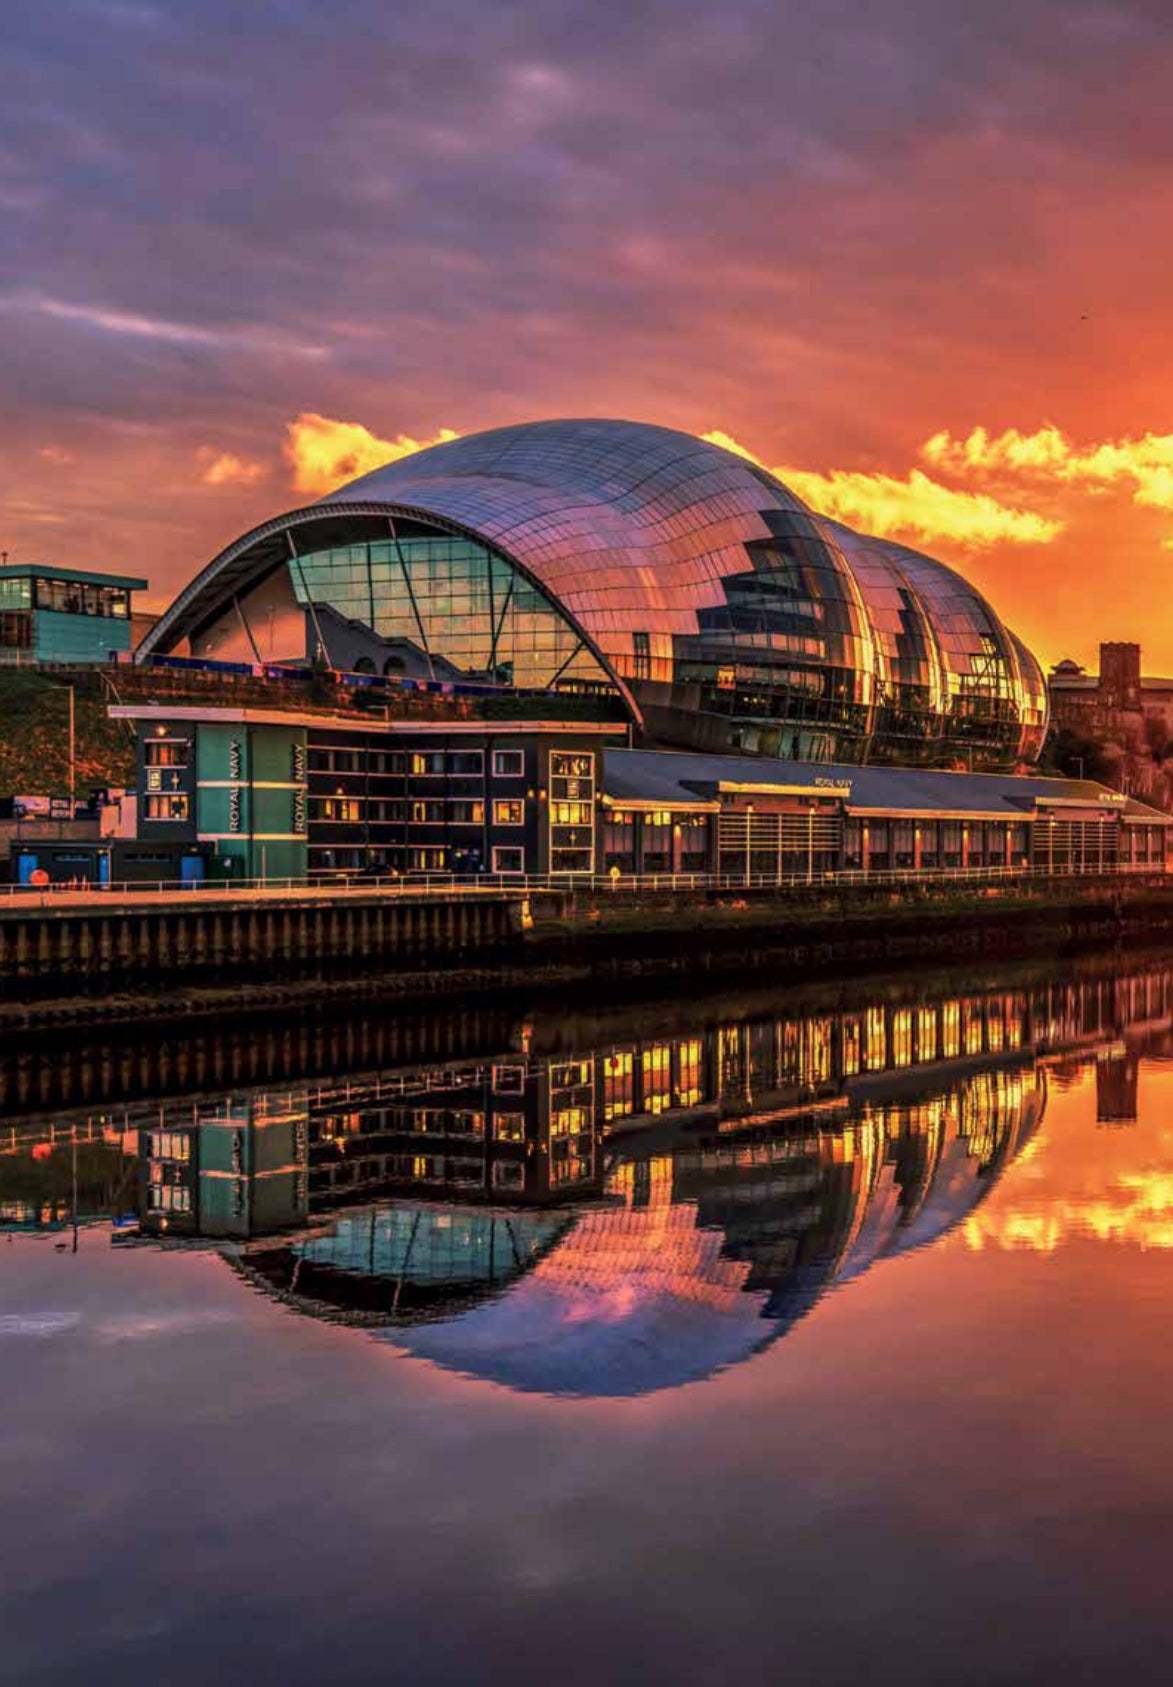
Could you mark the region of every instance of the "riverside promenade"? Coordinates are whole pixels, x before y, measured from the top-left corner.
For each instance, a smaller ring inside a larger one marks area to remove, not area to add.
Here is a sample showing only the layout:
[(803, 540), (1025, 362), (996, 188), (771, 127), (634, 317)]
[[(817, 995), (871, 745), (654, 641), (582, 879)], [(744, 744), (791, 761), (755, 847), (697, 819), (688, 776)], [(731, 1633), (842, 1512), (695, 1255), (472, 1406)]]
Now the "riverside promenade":
[(570, 981), (737, 975), (750, 966), (768, 966), (777, 978), (991, 955), (1047, 955), (1071, 948), (1173, 942), (1173, 881), (1168, 874), (1088, 876), (986, 873), (756, 883), (669, 875), (619, 880), (484, 882), (390, 880), (295, 884), (92, 887), (10, 887), (0, 894), (0, 1022), (24, 1024), (226, 1011), (307, 997), (373, 993), (402, 996), (533, 987)]

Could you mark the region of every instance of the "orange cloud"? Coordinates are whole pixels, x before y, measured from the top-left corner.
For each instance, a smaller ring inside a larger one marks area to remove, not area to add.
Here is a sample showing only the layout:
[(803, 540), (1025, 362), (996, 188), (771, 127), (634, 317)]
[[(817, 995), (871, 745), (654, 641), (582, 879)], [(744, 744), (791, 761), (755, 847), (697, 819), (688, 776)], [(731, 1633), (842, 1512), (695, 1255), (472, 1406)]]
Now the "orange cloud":
[(433, 439), (420, 441), (402, 434), (391, 440), (380, 438), (361, 424), (329, 418), (313, 412), (303, 412), (287, 425), (284, 453), (293, 471), (293, 486), (298, 492), (317, 496), (333, 490), (352, 479), (432, 445), (449, 441), (459, 437), (453, 430), (442, 427)]
[(196, 455), (205, 466), (200, 478), (203, 484), (211, 486), (253, 486), (266, 477), (268, 471), (263, 464), (245, 459), (229, 452), (217, 452), (211, 447), (203, 447)]
[(915, 468), (902, 480), (889, 475), (837, 470), (824, 474), (790, 470), (783, 477), (802, 498), (824, 513), (879, 536), (909, 536), (926, 541), (942, 539), (976, 548), (1001, 543), (1025, 545), (1052, 543), (1064, 530), (1065, 522), (1030, 511), (1008, 507), (986, 493), (962, 492), (942, 485)]
[[(779, 466), (770, 470), (818, 511), (879, 536), (903, 537), (926, 542), (942, 539), (975, 548), (1001, 544), (1051, 544), (1064, 530), (1065, 522), (1036, 512), (1010, 507), (984, 492), (961, 491), (942, 485), (914, 467), (905, 479), (885, 474), (846, 470), (824, 473)], [(724, 432), (712, 431), (704, 439), (758, 462), (762, 461)]]
[(1110, 439), (1079, 447), (1061, 430), (1048, 425), (1029, 435), (1012, 428), (994, 436), (982, 427), (976, 427), (963, 440), (944, 430), (932, 436), (922, 447), (921, 456), (935, 467), (959, 475), (1016, 475), (1095, 492), (1122, 485), (1130, 490), (1135, 505), (1162, 510), (1173, 509), (1173, 434), (1160, 435), (1149, 432), (1137, 438)]

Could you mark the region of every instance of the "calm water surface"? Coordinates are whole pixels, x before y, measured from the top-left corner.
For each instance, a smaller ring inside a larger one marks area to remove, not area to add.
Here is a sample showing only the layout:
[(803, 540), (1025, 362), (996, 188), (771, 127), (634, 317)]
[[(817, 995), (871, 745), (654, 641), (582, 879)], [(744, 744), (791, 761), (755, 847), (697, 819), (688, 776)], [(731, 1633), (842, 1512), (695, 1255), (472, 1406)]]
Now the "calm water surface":
[(561, 1003), (408, 1016), (394, 1009), (156, 1040), (0, 1050), (0, 1495), (0, 1677), (6, 1682), (545, 1682), (1166, 1681), (1173, 1628), (1168, 1549), (1173, 1530), (1173, 967), (1142, 960), (796, 990), (759, 982), (736, 997), (616, 1007)]

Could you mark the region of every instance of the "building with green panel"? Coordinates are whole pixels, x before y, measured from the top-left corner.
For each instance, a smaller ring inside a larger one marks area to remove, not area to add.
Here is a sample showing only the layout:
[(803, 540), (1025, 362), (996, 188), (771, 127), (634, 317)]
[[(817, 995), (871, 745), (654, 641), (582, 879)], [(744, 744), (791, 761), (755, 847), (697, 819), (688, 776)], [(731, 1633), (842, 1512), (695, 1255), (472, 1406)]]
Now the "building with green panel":
[(147, 588), (146, 580), (135, 577), (30, 564), (0, 566), (0, 664), (16, 665), (104, 663), (132, 648), (132, 593)]
[(239, 879), (305, 879), (307, 871), (306, 726), (295, 717), (225, 709), (195, 726), (189, 718), (198, 711), (182, 708), (142, 729), (138, 749), (138, 837), (142, 840), (198, 843), (206, 847), (212, 875)]

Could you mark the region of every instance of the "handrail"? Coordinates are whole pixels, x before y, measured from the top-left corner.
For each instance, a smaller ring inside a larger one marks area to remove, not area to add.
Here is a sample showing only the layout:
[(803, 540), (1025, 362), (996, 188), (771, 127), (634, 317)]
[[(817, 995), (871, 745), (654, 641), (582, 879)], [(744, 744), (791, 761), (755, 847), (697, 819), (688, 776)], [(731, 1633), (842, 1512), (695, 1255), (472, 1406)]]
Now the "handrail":
[(534, 892), (629, 894), (651, 891), (711, 891), (780, 890), (816, 893), (845, 888), (926, 888), (953, 884), (986, 885), (1037, 884), (1052, 881), (1113, 882), (1125, 879), (1166, 879), (1171, 870), (1163, 864), (1139, 863), (1092, 869), (1074, 867), (1014, 866), (864, 871), (849, 869), (810, 874), (680, 873), (611, 874), (409, 873), (382, 876), (338, 874), (328, 879), (287, 878), (123, 881), (103, 883), (0, 884), (0, 905), (38, 899), (42, 902), (81, 896), (113, 900), (156, 897), (187, 901), (226, 899), (243, 896), (260, 900), (291, 896), (352, 898), (372, 895), (450, 895), (508, 893), (523, 897)]

